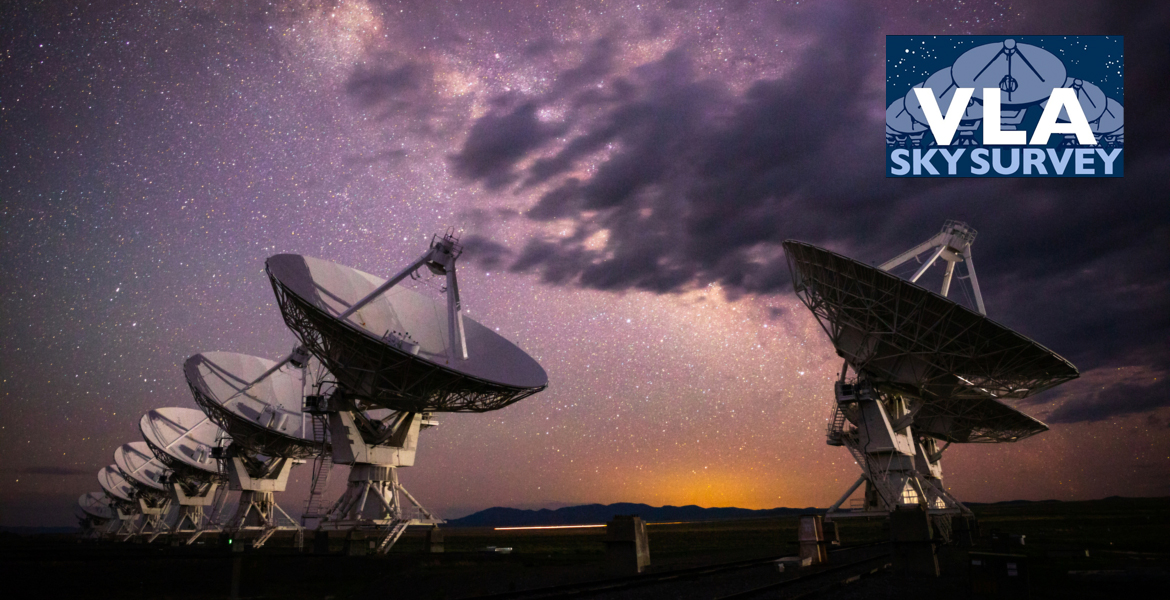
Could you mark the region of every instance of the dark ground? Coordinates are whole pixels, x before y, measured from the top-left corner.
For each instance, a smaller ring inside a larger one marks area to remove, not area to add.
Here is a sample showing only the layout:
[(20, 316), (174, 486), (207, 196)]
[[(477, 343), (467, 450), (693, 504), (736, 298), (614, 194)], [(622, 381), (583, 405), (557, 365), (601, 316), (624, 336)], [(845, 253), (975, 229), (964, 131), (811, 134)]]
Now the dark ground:
[[(603, 529), (502, 532), (486, 528), (446, 528), (446, 554), (424, 555), (422, 531), (409, 531), (387, 557), (300, 554), (290, 547), (291, 539), (276, 540), (261, 550), (231, 553), (212, 538), (200, 546), (175, 548), (165, 545), (78, 543), (67, 535), (24, 536), (0, 534), (0, 574), (9, 589), (25, 590), (20, 597), (137, 598), (201, 599), (230, 597), (233, 568), (238, 566), (240, 598), (461, 598), (605, 578)], [(1170, 498), (983, 505), (974, 507), (984, 532), (975, 549), (946, 548), (939, 553), (944, 576), (937, 579), (907, 578), (887, 570), (817, 593), (822, 584), (797, 586), (757, 597), (890, 598), (924, 594), (942, 598), (969, 598), (975, 590), (998, 584), (997, 597), (1009, 597), (1013, 590), (1032, 598), (1147, 597), (1149, 590), (1170, 590)], [(796, 517), (648, 526), (653, 573), (705, 565), (796, 554)], [(759, 587), (790, 577), (767, 565), (590, 597), (712, 598)], [(859, 545), (888, 539), (883, 520), (844, 520), (840, 526), (844, 545)], [(972, 559), (1016, 563), (1018, 578), (991, 583), (972, 576)], [(835, 553), (835, 564), (878, 553), (883, 547)], [(486, 546), (512, 547), (509, 556), (481, 552)], [(1008, 545), (1007, 534), (1024, 534), (1025, 545)], [(333, 550), (341, 550), (342, 539), (332, 539)], [(977, 553), (1010, 554), (1016, 557), (981, 556)]]

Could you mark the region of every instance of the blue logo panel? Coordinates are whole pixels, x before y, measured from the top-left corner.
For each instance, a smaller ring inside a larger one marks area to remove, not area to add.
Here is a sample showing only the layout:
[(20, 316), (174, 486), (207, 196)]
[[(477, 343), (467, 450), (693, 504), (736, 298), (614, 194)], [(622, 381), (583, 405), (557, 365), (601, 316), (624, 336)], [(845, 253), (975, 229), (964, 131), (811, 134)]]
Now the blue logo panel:
[(886, 177), (1120, 177), (1124, 175), (1123, 44), (1122, 36), (886, 36)]

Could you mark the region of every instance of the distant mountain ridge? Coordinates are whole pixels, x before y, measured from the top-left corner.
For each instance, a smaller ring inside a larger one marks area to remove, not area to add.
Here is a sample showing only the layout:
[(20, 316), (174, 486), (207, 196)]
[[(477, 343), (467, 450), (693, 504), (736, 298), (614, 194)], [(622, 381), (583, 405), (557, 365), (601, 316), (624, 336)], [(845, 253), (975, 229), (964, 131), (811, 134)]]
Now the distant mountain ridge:
[(609, 505), (593, 504), (553, 509), (528, 510), (500, 507), (494, 507), (457, 519), (448, 520), (447, 526), (461, 527), (490, 527), (603, 524), (611, 520), (616, 515), (636, 515), (649, 522), (699, 521), (752, 518), (824, 513), (825, 509), (813, 508), (780, 508), (756, 510), (730, 507), (720, 508), (705, 508), (693, 505), (654, 507), (646, 504), (628, 503), (618, 503)]

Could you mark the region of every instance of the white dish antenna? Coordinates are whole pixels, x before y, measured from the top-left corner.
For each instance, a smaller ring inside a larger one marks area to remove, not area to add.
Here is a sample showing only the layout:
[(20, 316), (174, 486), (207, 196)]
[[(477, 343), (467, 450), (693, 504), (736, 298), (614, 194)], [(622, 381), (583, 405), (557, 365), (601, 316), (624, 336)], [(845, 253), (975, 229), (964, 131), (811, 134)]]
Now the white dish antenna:
[[(278, 255), (268, 258), (267, 270), (286, 322), (304, 346), (330, 370), (346, 393), (386, 408), (410, 412), (483, 412), (498, 409), (542, 391), (548, 384), (547, 373), (530, 355), (492, 330), (463, 315), (454, 265), (462, 250), (452, 233), (432, 241), (431, 248), (413, 263), (388, 280), (329, 261), (297, 255)], [(445, 275), (445, 303), (397, 285), (406, 278), (426, 267), (435, 274)]]
[[(184, 364), (185, 375), (196, 401), (207, 415), (231, 436), (236, 443), (250, 451), (269, 456), (306, 458), (320, 453), (320, 443), (314, 440), (309, 419), (302, 411), (304, 374), (291, 365), (284, 365), (272, 372), (277, 363), (260, 357), (228, 352), (209, 352), (193, 355)], [(258, 381), (259, 377), (270, 370), (271, 374)]]
[(78, 501), (78, 505), (86, 514), (99, 519), (107, 520), (112, 519), (116, 516), (114, 508), (110, 505), (109, 500), (103, 492), (91, 492), (86, 494), (81, 495)]
[[(184, 364), (185, 375), (195, 400), (207, 415), (231, 436), (232, 442), (222, 453), (223, 463), (233, 489), (241, 490), (240, 503), (225, 529), (234, 533), (254, 532), (253, 547), (260, 547), (278, 531), (295, 531), (299, 546), (303, 538), (303, 529), (275, 501), (274, 492), (284, 492), (292, 466), (324, 452), (324, 440), (317, 438), (312, 427), (312, 417), (303, 412), (308, 373), (289, 364), (277, 363), (260, 357), (224, 352), (210, 352), (192, 356)], [(308, 356), (301, 364), (307, 366)]]
[(122, 474), (116, 465), (109, 465), (98, 472), (98, 480), (101, 487), (110, 497), (123, 502), (133, 502), (134, 487)]
[(170, 468), (212, 474), (218, 474), (218, 461), (212, 456), (214, 448), (222, 444), (227, 434), (204, 413), (195, 409), (169, 407), (152, 410), (140, 419), (140, 429), (144, 439), (155, 455)]
[(114, 453), (115, 464), (127, 479), (147, 489), (162, 490), (166, 489), (163, 483), (168, 470), (162, 462), (155, 458), (148, 445), (144, 442), (133, 442), (122, 445)]

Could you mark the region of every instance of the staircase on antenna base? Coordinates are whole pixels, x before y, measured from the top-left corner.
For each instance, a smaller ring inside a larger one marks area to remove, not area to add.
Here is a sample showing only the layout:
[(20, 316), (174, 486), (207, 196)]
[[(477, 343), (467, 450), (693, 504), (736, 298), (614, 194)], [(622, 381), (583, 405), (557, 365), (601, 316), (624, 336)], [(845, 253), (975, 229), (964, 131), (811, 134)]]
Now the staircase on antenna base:
[(260, 536), (256, 538), (253, 542), (253, 548), (259, 548), (263, 546), (271, 536), (278, 530), (275, 528), (268, 528), (263, 531)]
[[(324, 515), (321, 511), (324, 494), (328, 486), (329, 478), (333, 464), (332, 459), (332, 452), (324, 451), (315, 458), (313, 466), (312, 484), (310, 494), (305, 504), (305, 509), (301, 520), (302, 526), (306, 526), (306, 521), (310, 519), (321, 519)], [(327, 430), (325, 418), (314, 417), (312, 421), (313, 425), (313, 439), (318, 442), (325, 443)]]
[(847, 418), (838, 405), (834, 405), (832, 415), (827, 430), (827, 439), (826, 443), (831, 446), (842, 446), (845, 444), (842, 440), (844, 427)]
[(383, 553), (398, 540), (405, 531), (410, 523), (410, 519), (399, 519), (393, 520), (385, 536), (382, 540), (378, 547), (378, 552)]

